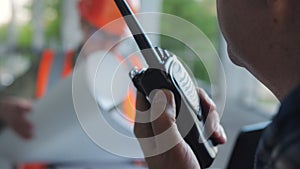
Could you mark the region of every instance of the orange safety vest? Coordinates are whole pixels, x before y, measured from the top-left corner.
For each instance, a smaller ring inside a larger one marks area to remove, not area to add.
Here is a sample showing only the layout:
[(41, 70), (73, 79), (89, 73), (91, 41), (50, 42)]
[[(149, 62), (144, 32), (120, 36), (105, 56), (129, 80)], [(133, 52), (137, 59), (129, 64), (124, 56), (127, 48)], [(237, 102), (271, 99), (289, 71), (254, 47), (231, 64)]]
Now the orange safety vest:
[(51, 49), (45, 49), (42, 53), (41, 58), (38, 69), (36, 84), (35, 97), (38, 99), (42, 98), (46, 93), (51, 86), (56, 83), (59, 79), (68, 77), (68, 75), (72, 72), (73, 68), (73, 58), (76, 52), (72, 51), (67, 51), (64, 55), (64, 56), (55, 54)]
[[(73, 69), (73, 58), (75, 55), (75, 51), (69, 51), (65, 53), (64, 58), (61, 58), (61, 56), (55, 56), (54, 51), (47, 49), (42, 52), (42, 54), (38, 70), (36, 85), (36, 98), (42, 98), (46, 93), (50, 83), (51, 79), (60, 80), (57, 77), (57, 72), (55, 75), (54, 68), (54, 64), (59, 64), (60, 61), (64, 61), (60, 70), (60, 78), (65, 78), (69, 76)], [(122, 104), (122, 108), (124, 115), (126, 119), (133, 123), (135, 118), (135, 102), (136, 104), (135, 90), (134, 88), (130, 88), (125, 99)], [(17, 167), (17, 169), (47, 169), (47, 165), (42, 163), (30, 163), (28, 164), (23, 164)], [(127, 63), (127, 66), (131, 67), (134, 66), (138, 68), (142, 68), (142, 63), (138, 56), (132, 56)], [(114, 52), (115, 56), (118, 61), (122, 63), (125, 59), (120, 53)], [(50, 77), (56, 75), (56, 79), (55, 77)]]
[[(63, 55), (55, 55), (54, 51), (50, 49), (45, 49), (42, 53), (37, 75), (35, 97), (39, 99), (43, 97), (50, 88), (62, 78), (68, 77), (71, 73), (73, 69), (73, 63), (75, 52), (73, 51), (69, 51), (65, 52), (64, 57), (60, 57)], [(134, 122), (135, 116), (135, 88), (130, 88), (127, 94), (127, 96), (122, 105), (122, 109), (126, 118), (130, 121)], [(131, 67), (136, 66), (134, 67), (142, 68), (142, 62), (138, 56), (135, 55), (130, 57), (129, 61), (126, 62), (127, 66)], [(116, 58), (121, 64), (125, 59), (120, 53), (114, 52)]]

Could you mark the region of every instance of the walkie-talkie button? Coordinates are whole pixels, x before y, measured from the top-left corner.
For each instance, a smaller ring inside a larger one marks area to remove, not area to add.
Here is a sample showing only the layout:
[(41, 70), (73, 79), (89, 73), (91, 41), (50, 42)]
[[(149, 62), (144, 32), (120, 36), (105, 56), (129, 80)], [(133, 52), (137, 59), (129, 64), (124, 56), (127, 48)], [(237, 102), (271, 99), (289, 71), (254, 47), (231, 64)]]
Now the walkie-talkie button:
[(155, 47), (155, 49), (157, 53), (157, 55), (158, 53), (161, 58), (163, 57), (162, 49), (158, 47)]
[(132, 79), (138, 74), (138, 70), (137, 67), (135, 67), (132, 69), (131, 70), (129, 73), (130, 78)]
[(167, 50), (163, 50), (163, 52), (164, 56), (165, 56), (169, 57), (170, 55), (170, 54)]
[(181, 68), (179, 64), (175, 62), (173, 65), (173, 72), (175, 76), (176, 74), (174, 73), (181, 73)]
[(182, 84), (183, 86), (181, 87), (184, 87), (186, 91), (188, 89), (188, 85), (189, 81), (187, 80), (183, 81)]
[(187, 78), (186, 74), (182, 73), (183, 76), (182, 81), (183, 83), (188, 81), (188, 76)]

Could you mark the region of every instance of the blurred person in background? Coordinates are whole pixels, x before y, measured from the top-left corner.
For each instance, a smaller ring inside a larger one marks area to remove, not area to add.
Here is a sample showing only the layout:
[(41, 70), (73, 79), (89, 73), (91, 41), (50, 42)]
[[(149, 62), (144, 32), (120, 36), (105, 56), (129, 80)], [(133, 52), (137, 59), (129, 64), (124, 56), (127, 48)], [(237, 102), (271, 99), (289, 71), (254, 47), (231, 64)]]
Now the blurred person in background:
[[(18, 135), (25, 139), (29, 139), (33, 137), (34, 133), (33, 126), (26, 118), (26, 114), (32, 110), (32, 101), (36, 99), (40, 99), (45, 96), (47, 92), (61, 80), (69, 76), (72, 72), (76, 60), (79, 53), (85, 56), (88, 56), (99, 50), (106, 50), (114, 45), (114, 43), (120, 39), (124, 33), (125, 27), (125, 22), (120, 22), (118, 27), (111, 27), (100, 29), (107, 24), (121, 17), (120, 13), (115, 5), (113, 0), (79, 0), (77, 5), (80, 16), (80, 21), (83, 38), (81, 44), (77, 49), (63, 52), (46, 49), (42, 51), (40, 57), (36, 60), (28, 71), (24, 75), (20, 77), (11, 85), (4, 90), (0, 92), (0, 128), (9, 127), (13, 129)], [(129, 2), (134, 12), (138, 11), (140, 5), (138, 0), (130, 0)], [(96, 32), (97, 32), (96, 38), (92, 38), (90, 43), (83, 48), (84, 43)], [(115, 59), (120, 61), (120, 57), (116, 48), (111, 49), (115, 55), (116, 53)], [(134, 110), (130, 108), (131, 114), (134, 114)]]

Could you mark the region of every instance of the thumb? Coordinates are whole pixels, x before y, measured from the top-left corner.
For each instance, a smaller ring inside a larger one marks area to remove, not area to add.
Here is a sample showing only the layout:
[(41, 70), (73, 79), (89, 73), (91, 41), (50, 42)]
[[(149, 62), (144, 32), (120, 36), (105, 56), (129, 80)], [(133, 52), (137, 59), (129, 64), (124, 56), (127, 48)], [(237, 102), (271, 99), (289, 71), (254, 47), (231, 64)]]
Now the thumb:
[(155, 150), (157, 154), (160, 154), (165, 152), (173, 148), (180, 143), (183, 139), (180, 134), (177, 127), (176, 123), (176, 107), (174, 97), (172, 92), (168, 90), (159, 90), (161, 91), (157, 92), (153, 98), (151, 108), (151, 115), (156, 117), (157, 118), (153, 120), (151, 124), (152, 124), (153, 132), (155, 136), (156, 145)]
[(157, 135), (167, 130), (171, 127), (175, 125), (176, 117), (176, 107), (174, 97), (172, 92), (168, 90), (160, 90), (155, 93), (155, 94), (152, 100), (151, 109), (151, 118), (153, 130), (154, 135)]

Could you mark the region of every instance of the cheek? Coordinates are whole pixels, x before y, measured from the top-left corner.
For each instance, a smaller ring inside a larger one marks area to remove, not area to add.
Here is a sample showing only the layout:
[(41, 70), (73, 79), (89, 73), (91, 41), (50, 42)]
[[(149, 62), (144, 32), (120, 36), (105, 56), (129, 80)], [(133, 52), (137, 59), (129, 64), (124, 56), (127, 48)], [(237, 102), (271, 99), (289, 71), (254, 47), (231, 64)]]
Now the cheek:
[(223, 10), (223, 1), (221, 0), (217, 0), (217, 16), (221, 32), (224, 34), (224, 29), (223, 24), (224, 26), (223, 19), (224, 21), (223, 16), (224, 16), (223, 13), (224, 13)]
[[(239, 45), (240, 30), (242, 30), (242, 29), (239, 24), (236, 23), (238, 19), (238, 11), (233, 11), (236, 10), (234, 5), (233, 3), (233, 7), (230, 2), (232, 2), (232, 0), (217, 0), (217, 4), (218, 18), (220, 29), (227, 43), (230, 48), (228, 51), (229, 56), (233, 56), (233, 52), (235, 57), (236, 56), (238, 52), (236, 51), (237, 45), (238, 43)], [(236, 60), (234, 57), (233, 61)]]
[(232, 22), (232, 9), (228, 3), (230, 0), (227, 1), (223, 0), (217, 0), (217, 5), (218, 19), (220, 27), (220, 28), (226, 40), (229, 35), (229, 32), (233, 29), (232, 25), (233, 26), (231, 22)]
[(260, 30), (264, 23), (262, 17), (263, 19), (263, 13), (261, 13), (258, 7), (260, 5), (244, 0), (217, 0), (218, 17), (221, 30), (229, 47), (230, 45), (229, 55), (231, 55), (231, 60), (235, 63), (239, 65), (243, 62), (247, 62), (259, 47), (260, 42), (259, 42), (261, 30)]
[(219, 25), (222, 33), (228, 45), (227, 51), (229, 56), (231, 60), (234, 64), (240, 65), (240, 59), (236, 56), (240, 56), (237, 51), (238, 47), (237, 48), (237, 44), (239, 44), (239, 40), (238, 37), (240, 37), (240, 32), (238, 31), (243, 29), (241, 27), (240, 29), (240, 24), (237, 24), (236, 21), (238, 16), (234, 13), (233, 9), (235, 8), (234, 5), (232, 7), (230, 3), (233, 0), (217, 0), (217, 6)]

